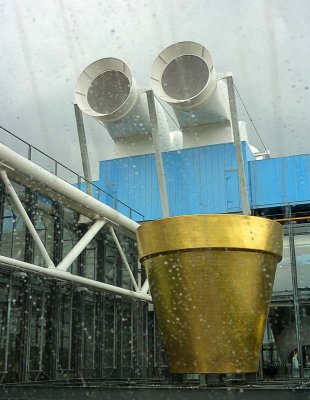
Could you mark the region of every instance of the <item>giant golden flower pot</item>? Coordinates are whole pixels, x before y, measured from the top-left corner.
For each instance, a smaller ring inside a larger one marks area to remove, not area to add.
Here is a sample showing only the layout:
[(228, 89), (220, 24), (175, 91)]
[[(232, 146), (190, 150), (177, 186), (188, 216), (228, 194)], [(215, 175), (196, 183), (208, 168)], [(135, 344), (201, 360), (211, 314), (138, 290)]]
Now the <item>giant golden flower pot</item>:
[(259, 357), (277, 263), (281, 260), (282, 254), (283, 228), (279, 223), (264, 218), (224, 214), (222, 215), (193, 215), (169, 218), (145, 223), (137, 231), (139, 254), (140, 261), (146, 269), (160, 330), (163, 337), (170, 371), (174, 373), (229, 373), (254, 372), (258, 370)]

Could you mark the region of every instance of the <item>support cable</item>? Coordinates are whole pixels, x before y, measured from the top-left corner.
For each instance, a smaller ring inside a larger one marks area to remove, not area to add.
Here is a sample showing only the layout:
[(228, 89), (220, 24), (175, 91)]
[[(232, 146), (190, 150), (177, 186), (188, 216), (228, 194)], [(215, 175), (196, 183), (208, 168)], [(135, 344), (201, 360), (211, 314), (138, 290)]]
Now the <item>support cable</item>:
[(251, 122), (256, 133), (265, 151), (268, 152), (268, 151), (260, 135), (248, 110), (235, 84), (234, 83), (234, 87), (237, 93), (246, 112), (248, 117)]
[(181, 130), (181, 128), (177, 121), (174, 119), (167, 109), (160, 100), (155, 94), (153, 91), (154, 98), (155, 97), (158, 102), (162, 107), (165, 111), (172, 121), (176, 126), (177, 128)]

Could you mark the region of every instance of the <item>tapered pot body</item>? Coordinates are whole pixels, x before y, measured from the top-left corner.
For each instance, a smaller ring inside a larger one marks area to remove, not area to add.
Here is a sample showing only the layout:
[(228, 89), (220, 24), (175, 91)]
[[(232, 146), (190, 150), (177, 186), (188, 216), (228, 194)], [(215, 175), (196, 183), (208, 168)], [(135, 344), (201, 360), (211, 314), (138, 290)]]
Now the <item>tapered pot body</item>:
[(221, 214), (223, 215), (195, 215), (169, 218), (145, 223), (137, 231), (140, 261), (146, 269), (159, 326), (164, 340), (170, 371), (174, 373), (231, 373), (254, 372), (258, 369), (259, 357), (272, 290), (276, 267), (282, 256), (283, 228), (276, 222), (262, 218), (239, 215)]

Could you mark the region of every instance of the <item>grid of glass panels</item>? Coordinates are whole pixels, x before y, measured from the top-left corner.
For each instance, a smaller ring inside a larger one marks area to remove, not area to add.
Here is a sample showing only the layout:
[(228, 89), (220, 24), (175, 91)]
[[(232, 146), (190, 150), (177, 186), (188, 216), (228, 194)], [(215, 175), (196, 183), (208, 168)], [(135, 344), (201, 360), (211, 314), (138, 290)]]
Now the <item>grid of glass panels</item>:
[[(0, 266), (0, 380), (6, 382), (71, 378), (98, 378), (139, 377), (147, 376), (148, 371), (145, 356), (148, 341), (147, 326), (148, 307), (146, 303), (125, 300), (110, 294), (96, 292), (86, 289)], [(57, 264), (75, 245), (88, 226), (79, 223), (79, 216), (72, 210), (56, 203), (48, 198), (37, 193), (32, 193), (19, 185), (14, 184), (52, 260)], [(70, 268), (70, 272), (109, 283), (122, 285), (128, 288), (132, 287), (129, 277), (124, 267), (112, 237), (103, 229)], [(44, 266), (44, 261), (35, 246), (20, 217), (0, 186), (2, 196), (1, 235), (1, 254)], [(117, 233), (130, 265), (134, 266), (137, 262), (135, 241)], [(133, 267), (133, 272), (137, 280), (137, 268)], [(144, 322), (137, 321), (144, 314)], [(154, 315), (149, 319), (154, 323)]]
[[(167, 368), (152, 306), (140, 302), (128, 300), (106, 293), (100, 293), (0, 266), (0, 378), (2, 382), (73, 378), (161, 378), (167, 376)], [(283, 257), (277, 268), (273, 294), (264, 340), (259, 375), (261, 379), (310, 377), (310, 230), (308, 224), (289, 224), (285, 225)], [(14, 184), (33, 222), (53, 261), (57, 263), (73, 248), (87, 227), (79, 222), (79, 216), (72, 210), (56, 203), (37, 193), (32, 193), (20, 185)], [(114, 241), (108, 231), (102, 230), (71, 267), (70, 271), (90, 278), (132, 289), (132, 284), (122, 262)], [(20, 216), (2, 190), (0, 190), (2, 201), (1, 216), (1, 254), (42, 265), (43, 261), (26, 229)], [(136, 242), (117, 232), (118, 236), (134, 275), (138, 279)]]

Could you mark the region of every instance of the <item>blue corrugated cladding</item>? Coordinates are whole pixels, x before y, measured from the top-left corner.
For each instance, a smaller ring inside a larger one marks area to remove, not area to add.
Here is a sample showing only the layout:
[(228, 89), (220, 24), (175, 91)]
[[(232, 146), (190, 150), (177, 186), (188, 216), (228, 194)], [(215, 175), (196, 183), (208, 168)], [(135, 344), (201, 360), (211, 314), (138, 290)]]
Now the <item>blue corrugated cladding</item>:
[[(166, 178), (170, 211), (170, 215), (178, 215), (204, 213), (215, 213), (236, 212), (240, 211), (240, 200), (234, 144), (223, 144), (175, 151), (163, 154), (163, 159)], [(100, 171), (99, 186), (133, 208), (144, 214), (146, 219), (153, 219), (162, 218), (162, 213), (157, 180), (154, 154), (137, 156), (100, 162)], [(252, 160), (253, 156), (244, 142), (243, 149), (246, 171), (248, 175), (248, 168), (247, 161)]]
[(304, 155), (277, 158), (258, 161), (249, 162), (251, 187), (252, 208), (261, 208), (290, 204), (310, 203), (310, 154)]

